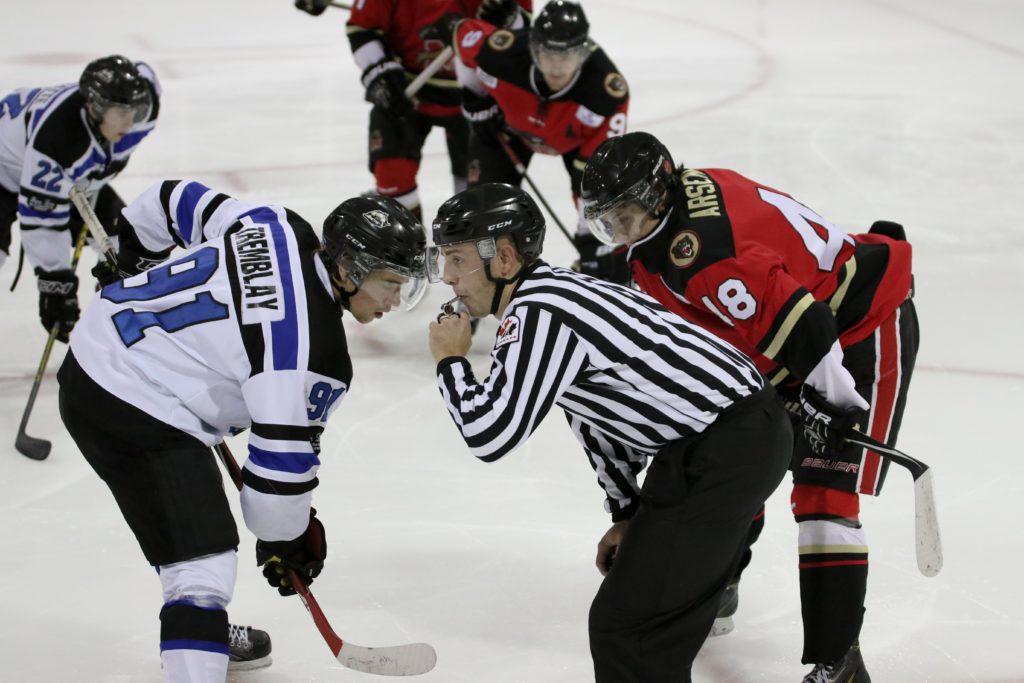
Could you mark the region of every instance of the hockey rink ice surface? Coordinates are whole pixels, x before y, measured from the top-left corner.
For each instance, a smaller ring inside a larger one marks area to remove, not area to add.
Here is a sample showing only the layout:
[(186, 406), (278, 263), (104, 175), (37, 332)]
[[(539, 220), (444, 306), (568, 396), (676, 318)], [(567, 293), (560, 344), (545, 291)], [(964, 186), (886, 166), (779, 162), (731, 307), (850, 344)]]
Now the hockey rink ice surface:
[[(913, 244), (922, 343), (899, 447), (933, 466), (946, 567), (932, 580), (919, 574), (914, 560), (912, 480), (906, 471), (893, 466), (882, 497), (861, 502), (871, 553), (867, 609), (861, 642), (868, 669), (877, 683), (1017, 683), (1024, 682), (1021, 507), (1024, 494), (1020, 408), (1024, 402), (1020, 279), (1024, 232), (1019, 203), (1024, 194), (1024, 5), (1012, 0), (724, 0), (702, 3), (661, 0), (583, 0), (593, 31), (631, 85), (630, 129), (653, 131), (687, 166), (731, 168), (791, 194), (849, 232), (864, 231), (876, 218), (902, 221)], [(418, 309), (364, 326), (346, 324), (357, 379), (325, 431), (316, 506), (326, 526), (330, 553), (313, 591), (340, 636), (365, 647), (427, 641), (438, 650), (438, 666), (421, 680), (448, 683), (573, 683), (593, 679), (586, 632), (587, 610), (601, 578), (594, 566), (595, 544), (611, 523), (591, 469), (559, 411), (553, 412), (525, 447), (494, 464), (477, 463), (462, 442), (438, 395), (425, 331), (450, 290), (436, 285)], [(150, 62), (164, 85), (160, 120), (114, 186), (128, 201), (160, 178), (193, 178), (245, 200), (283, 203), (317, 225), (338, 202), (370, 187), (365, 140), (368, 108), (345, 36), (346, 12), (333, 8), (317, 19), (295, 10), (290, 1), (54, 2), (20, 3), (4, 23), (0, 52), (0, 90), (75, 81), (88, 60), (115, 52)], [(10, 294), (16, 258), (0, 270), (0, 681), (157, 682), (160, 589), (106, 488), (81, 457), (59, 421), (55, 375), (66, 347), (55, 349), (28, 431), (54, 442), (48, 461), (32, 462), (14, 451), (13, 441), (45, 340), (30, 272)], [(788, 479), (769, 501), (767, 525), (743, 580), (735, 632), (707, 642), (693, 666), (695, 682), (797, 682), (803, 674), (795, 525), (788, 509)], [(252, 536), (244, 527), (232, 621), (267, 629), (273, 637), (273, 667), (230, 679), (255, 683), (372, 681), (337, 665), (297, 598), (280, 599), (255, 568)], [(442, 133), (434, 132), (425, 151), (419, 185), (428, 221), (451, 190)], [(530, 172), (564, 222), (574, 221), (565, 171), (557, 158), (535, 158)], [(492, 318), (476, 334), (470, 359), (483, 377), (496, 324)], [(550, 262), (567, 266), (574, 256), (569, 242), (551, 224), (544, 253)], [(244, 436), (230, 440), (236, 454), (244, 454)], [(96, 259), (88, 253), (78, 271), (84, 275)]]

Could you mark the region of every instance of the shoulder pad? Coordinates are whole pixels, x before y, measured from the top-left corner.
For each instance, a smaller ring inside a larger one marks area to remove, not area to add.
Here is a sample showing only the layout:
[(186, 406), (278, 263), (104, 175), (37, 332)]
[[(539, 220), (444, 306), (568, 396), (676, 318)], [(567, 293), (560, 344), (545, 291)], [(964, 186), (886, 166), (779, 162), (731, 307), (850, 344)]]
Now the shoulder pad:
[(596, 47), (595, 51), (583, 66), (583, 71), (578, 82), (573, 89), (574, 99), (596, 113), (605, 116), (609, 116), (628, 99), (629, 93), (628, 82), (600, 47)]

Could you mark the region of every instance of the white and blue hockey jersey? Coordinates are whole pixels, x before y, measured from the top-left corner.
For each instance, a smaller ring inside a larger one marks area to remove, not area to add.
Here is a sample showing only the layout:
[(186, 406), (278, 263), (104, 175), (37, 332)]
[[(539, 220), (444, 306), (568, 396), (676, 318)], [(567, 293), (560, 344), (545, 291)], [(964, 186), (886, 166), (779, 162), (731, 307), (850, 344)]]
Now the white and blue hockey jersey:
[(90, 195), (96, 193), (123, 169), (139, 144), (154, 128), (159, 111), (160, 85), (152, 69), (143, 62), (137, 62), (140, 73), (152, 85), (153, 107), (148, 119), (135, 125), (119, 142), (112, 144), (93, 132), (87, 122), (83, 99), (77, 83), (38, 88), (21, 88), (0, 98), (0, 188), (17, 195), (22, 244), (30, 264), (48, 271), (70, 268), (70, 239), (62, 230), (71, 216), (70, 189), (78, 183)]
[(87, 309), (71, 336), (71, 349), (82, 368), (97, 383), (122, 400), (212, 446), (229, 433), (250, 428), (248, 456), (243, 468), (242, 510), (247, 527), (259, 538), (268, 541), (295, 539), (305, 530), (319, 463), (319, 434), (351, 382), (352, 370), (340, 313), (320, 256), (320, 241), (307, 221), (283, 207), (246, 204), (192, 181), (166, 181), (153, 185), (121, 212), (145, 247), (157, 253), (177, 245), (185, 249), (150, 270), (103, 288)]

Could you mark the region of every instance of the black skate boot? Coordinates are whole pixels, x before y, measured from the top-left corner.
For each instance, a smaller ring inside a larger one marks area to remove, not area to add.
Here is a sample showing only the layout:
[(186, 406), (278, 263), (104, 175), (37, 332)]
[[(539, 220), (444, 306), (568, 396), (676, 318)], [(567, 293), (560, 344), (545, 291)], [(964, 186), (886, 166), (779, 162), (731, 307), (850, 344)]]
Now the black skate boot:
[(718, 610), (710, 635), (712, 637), (724, 635), (730, 633), (734, 628), (733, 616), (737, 610), (738, 606), (738, 588), (739, 578), (732, 580), (727, 586), (720, 599)]
[(813, 669), (802, 679), (802, 683), (870, 683), (870, 677), (866, 670), (858, 642), (854, 643), (845, 655), (837, 661), (829, 664), (816, 664)]
[(270, 655), (271, 651), (271, 640), (267, 632), (246, 626), (239, 626), (229, 623), (229, 659), (228, 670), (233, 672), (253, 670), (270, 666), (272, 662)]

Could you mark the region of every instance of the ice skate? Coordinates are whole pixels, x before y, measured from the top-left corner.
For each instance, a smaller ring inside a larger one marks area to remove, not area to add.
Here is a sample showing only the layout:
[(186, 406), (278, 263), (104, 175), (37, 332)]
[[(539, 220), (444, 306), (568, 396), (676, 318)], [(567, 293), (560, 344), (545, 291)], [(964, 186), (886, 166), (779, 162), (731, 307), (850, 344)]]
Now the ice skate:
[(738, 587), (739, 579), (733, 579), (727, 586), (720, 599), (718, 611), (710, 633), (711, 637), (721, 636), (730, 633), (734, 628), (733, 616), (737, 610), (738, 606)]
[(816, 664), (813, 669), (802, 679), (802, 683), (870, 683), (870, 677), (866, 670), (858, 642), (854, 643), (845, 655), (837, 661), (829, 664)]
[(268, 667), (272, 662), (270, 655), (272, 649), (270, 636), (267, 632), (247, 626), (239, 626), (229, 623), (229, 671), (245, 671)]

